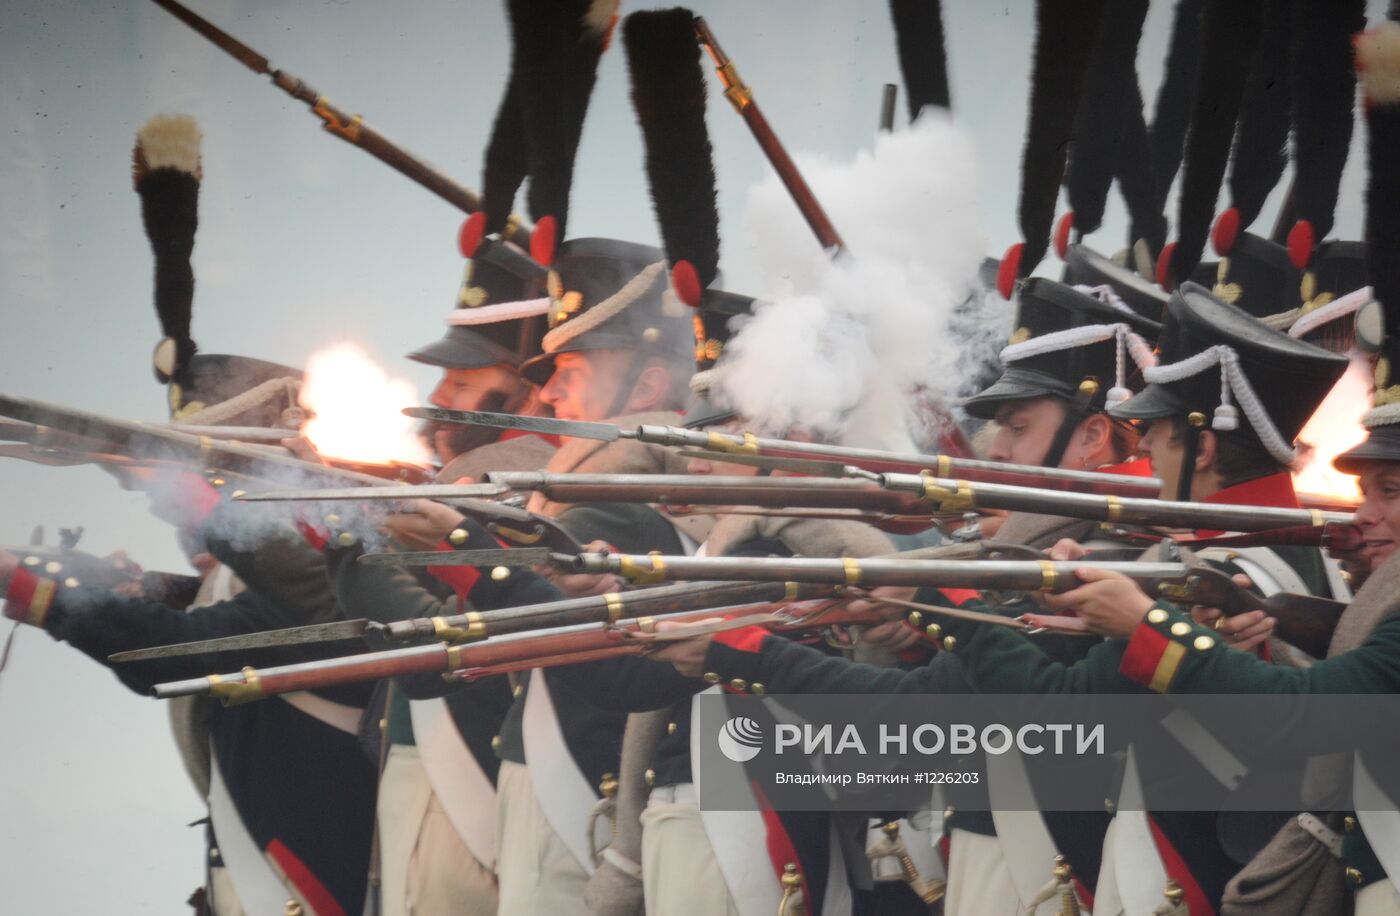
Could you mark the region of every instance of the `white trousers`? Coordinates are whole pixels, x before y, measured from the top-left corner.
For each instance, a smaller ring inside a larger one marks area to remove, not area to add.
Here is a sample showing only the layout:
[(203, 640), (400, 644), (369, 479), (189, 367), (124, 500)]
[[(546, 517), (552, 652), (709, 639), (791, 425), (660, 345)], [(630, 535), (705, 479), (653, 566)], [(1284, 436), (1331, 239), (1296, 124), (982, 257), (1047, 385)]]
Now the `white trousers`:
[(549, 824), (537, 800), (528, 769), (520, 764), (502, 761), (497, 782), (498, 813), (497, 824), (497, 870), (499, 886), (499, 912), (503, 914), (539, 914), (543, 916), (589, 916), (583, 897), (589, 875)]

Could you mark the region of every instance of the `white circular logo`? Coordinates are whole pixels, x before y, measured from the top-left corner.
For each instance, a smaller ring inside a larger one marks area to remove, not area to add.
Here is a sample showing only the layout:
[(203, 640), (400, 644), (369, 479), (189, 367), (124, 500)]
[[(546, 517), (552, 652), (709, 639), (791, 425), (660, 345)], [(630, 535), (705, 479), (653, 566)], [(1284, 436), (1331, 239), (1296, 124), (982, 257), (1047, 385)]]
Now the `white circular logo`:
[(758, 723), (747, 717), (738, 716), (728, 720), (718, 734), (718, 744), (721, 751), (729, 760), (738, 763), (743, 763), (753, 759), (762, 750), (762, 732)]

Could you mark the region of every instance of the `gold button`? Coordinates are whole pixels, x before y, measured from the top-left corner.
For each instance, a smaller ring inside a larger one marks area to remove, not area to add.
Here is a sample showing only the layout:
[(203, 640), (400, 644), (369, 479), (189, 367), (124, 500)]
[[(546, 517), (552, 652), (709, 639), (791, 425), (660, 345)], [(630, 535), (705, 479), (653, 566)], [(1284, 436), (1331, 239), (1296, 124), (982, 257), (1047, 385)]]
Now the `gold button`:
[(915, 628), (920, 628), (922, 625), (922, 614), (918, 611), (911, 611), (906, 618), (909, 625)]
[(1200, 635), (1194, 640), (1193, 644), (1196, 649), (1200, 651), (1206, 651), (1214, 647), (1215, 643), (1215, 639), (1208, 635)]
[(220, 853), (217, 847), (211, 847), (209, 851), (209, 857), (211, 862), (217, 862), (219, 858)]
[(1168, 619), (1169, 615), (1165, 609), (1159, 608), (1154, 608), (1149, 611), (1147, 618), (1148, 622), (1155, 625), (1159, 625), (1163, 623)]
[(649, 327), (644, 330), (642, 335), (644, 340), (649, 343), (654, 343), (660, 339), (660, 330), (655, 327)]
[(326, 525), (330, 527), (335, 527), (340, 525), (342, 520), (340, 516), (336, 514), (328, 514), (325, 519)]
[(1111, 815), (1115, 813), (1116, 809), (1116, 804), (1114, 800), (1110, 798), (1105, 798), (1104, 805), (1105, 812)]
[(212, 486), (217, 487), (221, 487), (225, 485), (226, 481), (222, 478), (218, 477), (214, 477), (209, 481)]
[(706, 672), (702, 675), (702, 679), (709, 684), (717, 684), (721, 678), (717, 673), (711, 672)]
[(957, 644), (957, 641), (954, 636), (949, 635), (943, 638), (942, 642), (942, 646), (945, 651), (953, 652)]
[(57, 561), (50, 561), (44, 565), (45, 572), (52, 575), (56, 574), (62, 571), (62, 564)]
[(64, 582), (65, 586), (70, 588), (74, 588), (79, 587), (80, 583), (78, 579), (74, 577), (68, 577)]
[(343, 532), (337, 536), (337, 541), (340, 545), (348, 547), (353, 545), (357, 542), (355, 536), (349, 532)]
[(648, 787), (654, 786), (655, 781), (655, 770), (648, 768), (644, 774), (645, 782)]
[(29, 566), (37, 566), (41, 562), (39, 557), (31, 555), (24, 558), (24, 565)]
[(925, 632), (928, 638), (934, 641), (939, 641), (942, 637), (942, 630), (940, 625), (936, 623), (932, 623), (925, 628)]
[(943, 812), (943, 816), (945, 820), (952, 818), (956, 810), (951, 806), (945, 808)]
[(729, 682), (729, 686), (735, 691), (744, 692), (747, 688), (747, 682), (741, 678), (734, 678)]
[(283, 916), (304, 916), (304, 910), (300, 903), (293, 899), (289, 899), (285, 905)]
[(1345, 872), (1348, 882), (1354, 886), (1358, 886), (1363, 883), (1364, 879), (1362, 872), (1354, 867), (1348, 867)]
[(455, 546), (460, 546), (468, 540), (469, 536), (469, 531), (459, 528), (453, 530), (448, 536), (448, 541)]
[(493, 751), (499, 751), (502, 744), (502, 739), (500, 735), (496, 735), (491, 740), (491, 747)]
[(1183, 637), (1189, 634), (1192, 630), (1191, 625), (1183, 621), (1177, 621), (1171, 625), (1170, 630), (1173, 636)]
[(766, 694), (766, 687), (762, 683), (754, 682), (750, 687), (750, 691), (753, 695), (762, 696)]
[(504, 566), (495, 566), (491, 572), (491, 578), (498, 582), (503, 581), (511, 576), (511, 568)]
[(669, 722), (667, 725), (667, 735), (674, 735), (678, 728), (677, 722)]
[(1356, 830), (1358, 823), (1355, 817), (1348, 816), (1344, 818), (1343, 825), (1345, 832), (1351, 832)]
[(512, 688), (512, 695), (514, 698), (518, 698), (522, 696), (524, 689), (524, 685), (518, 684)]
[(388, 718), (384, 717), (378, 721), (378, 727), (381, 732), (386, 731), (388, 727), (389, 723)]
[(246, 491), (241, 489), (232, 492), (232, 497), (236, 499), (240, 499), (246, 495)]

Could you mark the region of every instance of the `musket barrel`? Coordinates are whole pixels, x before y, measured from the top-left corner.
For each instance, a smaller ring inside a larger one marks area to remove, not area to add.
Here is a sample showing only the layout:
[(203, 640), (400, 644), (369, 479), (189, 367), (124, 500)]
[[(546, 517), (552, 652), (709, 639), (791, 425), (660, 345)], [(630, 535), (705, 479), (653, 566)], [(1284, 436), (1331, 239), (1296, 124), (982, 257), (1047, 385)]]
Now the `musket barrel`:
[(1068, 492), (1051, 492), (1030, 488), (906, 474), (885, 474), (881, 480), (884, 486), (897, 492), (921, 495), (934, 505), (952, 504), (959, 511), (981, 508), (1048, 514), (1103, 521), (1112, 524), (1131, 524), (1173, 528), (1206, 529), (1228, 531), (1260, 531), (1309, 525), (1321, 528), (1330, 523), (1348, 524), (1354, 521), (1353, 514), (1298, 508), (1184, 502)]
[(835, 460), (875, 472), (916, 474), (926, 470), (940, 477), (961, 477), (969, 480), (1082, 492), (1153, 498), (1160, 492), (1160, 481), (1153, 478), (1001, 463), (942, 455), (927, 455), (757, 437), (753, 435), (694, 431), (675, 427), (644, 425), (637, 427), (635, 437), (642, 441), (671, 446), (700, 448), (712, 451), (756, 455)]
[(919, 511), (918, 500), (904, 497), (865, 480), (791, 477), (711, 477), (692, 475), (665, 475), (553, 474), (546, 472), (492, 472), (487, 475), (490, 482), (518, 490), (538, 492), (557, 502), (584, 502), (633, 501), (682, 505), (744, 505), (774, 507), (849, 508), (876, 509), (898, 512)]
[(717, 73), (725, 88), (725, 95), (746, 123), (823, 248), (844, 251), (846, 247), (843, 241), (756, 103), (751, 90), (740, 78), (733, 62), (723, 51), (703, 17), (695, 17), (694, 24), (697, 38), (713, 59)]
[(957, 587), (984, 590), (1063, 592), (1081, 584), (1077, 574), (1080, 569), (1092, 568), (1117, 572), (1141, 582), (1182, 579), (1190, 574), (1186, 565), (1175, 563), (1060, 561), (954, 561), (883, 558), (838, 558), (702, 557), (613, 554), (586, 554), (557, 557), (557, 563), (579, 573), (612, 573), (638, 584), (684, 580), (792, 581), (802, 583), (870, 587), (888, 586)]

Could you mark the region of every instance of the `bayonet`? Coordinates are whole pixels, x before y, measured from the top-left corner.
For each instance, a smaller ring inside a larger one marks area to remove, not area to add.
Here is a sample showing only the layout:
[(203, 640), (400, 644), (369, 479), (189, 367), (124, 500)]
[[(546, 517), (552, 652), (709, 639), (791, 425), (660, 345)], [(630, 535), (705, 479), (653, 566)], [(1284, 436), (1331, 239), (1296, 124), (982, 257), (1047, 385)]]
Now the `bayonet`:
[(118, 652), (108, 657), (109, 662), (126, 663), (209, 653), (250, 650), (323, 643), (369, 637), (373, 634), (388, 632), (385, 625), (364, 618), (263, 631), (239, 635)]

